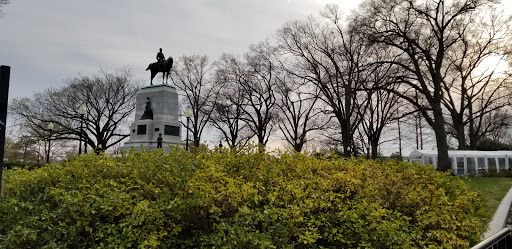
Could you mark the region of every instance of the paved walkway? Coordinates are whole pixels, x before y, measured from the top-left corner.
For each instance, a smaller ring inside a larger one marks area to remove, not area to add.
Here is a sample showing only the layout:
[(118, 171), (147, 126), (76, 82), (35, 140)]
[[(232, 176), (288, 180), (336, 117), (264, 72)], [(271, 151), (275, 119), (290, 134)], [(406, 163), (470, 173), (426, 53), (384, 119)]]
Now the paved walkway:
[(484, 239), (485, 239), (493, 235), (501, 230), (505, 227), (507, 216), (512, 203), (512, 187), (501, 202), (493, 217), (493, 218), (489, 224), (489, 230), (484, 233)]

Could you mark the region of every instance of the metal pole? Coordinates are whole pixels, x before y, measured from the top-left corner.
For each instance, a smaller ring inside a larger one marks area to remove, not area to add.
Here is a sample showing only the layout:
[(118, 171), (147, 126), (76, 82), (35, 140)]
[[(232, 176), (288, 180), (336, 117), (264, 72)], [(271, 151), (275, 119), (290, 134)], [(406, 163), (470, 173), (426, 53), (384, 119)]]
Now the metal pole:
[(52, 129), (49, 129), (48, 147), (47, 154), (47, 162), (48, 164), (50, 159), (50, 155), (51, 141)]
[(189, 123), (190, 117), (187, 117), (186, 136), (186, 151), (188, 151), (189, 145)]
[(84, 115), (83, 114), (79, 114), (81, 115), (80, 124), (80, 129), (79, 144), (79, 154), (82, 154), (82, 143), (83, 127), (83, 119)]
[[(88, 137), (87, 133), (85, 133), (83, 134), (84, 140), (84, 154), (87, 154), (87, 149), (88, 145), (87, 147), (88, 141)], [(84, 116), (85, 118), (85, 115), (89, 115), (88, 114), (87, 112)]]
[[(397, 119), (398, 123), (398, 132), (399, 148), (399, 152), (400, 160), (402, 160), (402, 142), (401, 131), (400, 122), (400, 118)], [(398, 108), (397, 109), (397, 115), (399, 115)]]
[(7, 124), (6, 123), (8, 99), (9, 86), (10, 72), (10, 66), (1, 65), (0, 68), (0, 193), (1, 195), (2, 177), (4, 155), (5, 133)]

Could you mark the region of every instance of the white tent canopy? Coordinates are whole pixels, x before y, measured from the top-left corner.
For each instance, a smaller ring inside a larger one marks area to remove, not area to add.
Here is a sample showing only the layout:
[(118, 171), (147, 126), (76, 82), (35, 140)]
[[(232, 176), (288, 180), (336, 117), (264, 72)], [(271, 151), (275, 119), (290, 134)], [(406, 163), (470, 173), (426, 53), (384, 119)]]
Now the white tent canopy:
[[(481, 151), (459, 150), (449, 150), (448, 152), (450, 160), (452, 160), (452, 169), (454, 174), (463, 175), (478, 175), (479, 172), (486, 171), (486, 172), (493, 171), (499, 172), (501, 170), (509, 170), (509, 167), (512, 162), (512, 151)], [(409, 154), (409, 161), (414, 163), (415, 162), (425, 164), (432, 164), (436, 169), (438, 157), (436, 150), (415, 150)]]

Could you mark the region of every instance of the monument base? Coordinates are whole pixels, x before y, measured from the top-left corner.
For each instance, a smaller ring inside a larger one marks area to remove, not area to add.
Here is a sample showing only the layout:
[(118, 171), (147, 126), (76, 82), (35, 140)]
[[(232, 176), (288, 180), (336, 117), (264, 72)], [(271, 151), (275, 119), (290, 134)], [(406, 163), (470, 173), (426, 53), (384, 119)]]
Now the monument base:
[(169, 145), (174, 146), (184, 146), (185, 144), (181, 139), (181, 132), (182, 128), (179, 122), (179, 107), (178, 94), (175, 88), (168, 85), (156, 85), (146, 86), (142, 88), (137, 95), (136, 100), (136, 107), (135, 120), (131, 126), (131, 131), (129, 140), (121, 147), (121, 150), (128, 151), (133, 148), (139, 151), (156, 149), (158, 145), (157, 139), (161, 133), (162, 139), (162, 149), (166, 152), (170, 151)]
[[(131, 144), (125, 143), (120, 149), (120, 150), (128, 152), (132, 149), (134, 149), (138, 151), (151, 150), (157, 149), (157, 144), (156, 142), (154, 143), (150, 141), (141, 141), (134, 143), (129, 143)], [(171, 147), (168, 146), (174, 146), (185, 147), (185, 143), (184, 142), (174, 143), (163, 142), (162, 145), (162, 149), (167, 153), (171, 151)]]

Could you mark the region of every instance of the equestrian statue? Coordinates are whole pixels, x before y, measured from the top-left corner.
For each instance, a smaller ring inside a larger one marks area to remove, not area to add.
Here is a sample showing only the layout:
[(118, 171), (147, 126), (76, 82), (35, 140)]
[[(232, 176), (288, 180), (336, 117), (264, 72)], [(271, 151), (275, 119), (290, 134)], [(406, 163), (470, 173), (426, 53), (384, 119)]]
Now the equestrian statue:
[(149, 84), (153, 85), (152, 82), (153, 78), (155, 77), (157, 73), (162, 72), (163, 80), (164, 81), (165, 79), (165, 84), (167, 84), (169, 74), (172, 68), (173, 63), (173, 59), (174, 58), (170, 57), (166, 60), (161, 48), (160, 47), (159, 51), (156, 56), (157, 62), (149, 64), (149, 65), (146, 70), (150, 70), (151, 74), (151, 83)]

